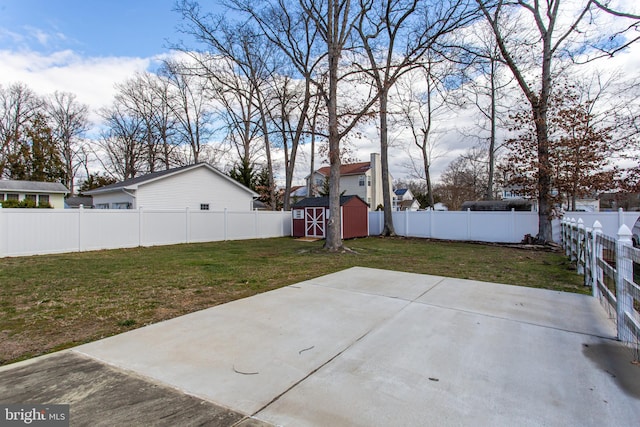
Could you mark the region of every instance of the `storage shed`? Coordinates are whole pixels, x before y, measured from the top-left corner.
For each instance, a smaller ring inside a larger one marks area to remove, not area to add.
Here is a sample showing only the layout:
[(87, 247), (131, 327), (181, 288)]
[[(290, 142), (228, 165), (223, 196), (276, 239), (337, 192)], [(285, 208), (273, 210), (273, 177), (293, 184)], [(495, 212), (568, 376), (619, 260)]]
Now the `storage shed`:
[[(308, 237), (325, 238), (326, 226), (329, 214), (329, 197), (316, 197), (314, 198), (305, 198), (296, 203), (292, 207), (292, 232), (294, 237)], [(368, 204), (358, 196), (354, 195), (340, 197), (341, 223), (342, 227), (341, 234), (343, 239), (368, 236), (369, 232), (369, 224), (368, 220), (369, 208)]]

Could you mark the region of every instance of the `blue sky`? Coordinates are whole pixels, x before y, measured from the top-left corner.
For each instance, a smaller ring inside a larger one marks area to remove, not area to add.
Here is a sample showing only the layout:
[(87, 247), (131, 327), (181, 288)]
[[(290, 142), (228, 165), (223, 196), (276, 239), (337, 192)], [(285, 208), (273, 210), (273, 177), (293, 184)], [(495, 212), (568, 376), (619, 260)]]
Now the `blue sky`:
[(178, 40), (180, 36), (175, 30), (180, 21), (180, 15), (173, 11), (176, 0), (0, 0), (0, 49), (48, 53), (69, 49), (83, 56), (116, 56), (147, 57), (166, 52), (168, 44)]
[[(174, 11), (176, 0), (0, 0), (0, 85), (5, 87), (20, 81), (42, 96), (61, 91), (76, 94), (77, 100), (90, 106), (90, 119), (96, 124), (101, 120), (97, 110), (112, 103), (116, 84), (121, 83), (138, 72), (154, 69), (162, 58), (172, 54), (168, 47), (186, 37), (176, 30), (182, 23), (180, 15)], [(611, 60), (597, 64), (611, 70), (621, 70), (628, 76), (637, 75), (640, 65), (640, 43), (636, 43), (631, 50), (621, 53)], [(443, 146), (443, 153), (434, 166), (434, 170), (442, 170), (454, 156), (459, 154), (470, 144), (453, 132), (448, 132), (450, 137)], [(364, 147), (356, 146), (357, 157), (361, 160), (368, 160), (372, 147), (371, 141), (377, 140), (377, 131), (374, 126), (369, 126), (362, 141)], [(392, 173), (397, 177), (406, 173), (407, 154), (403, 150), (394, 150), (392, 156)], [(217, 0), (200, 0), (204, 12), (216, 12)], [(456, 123), (472, 123), (474, 118), (460, 112), (450, 120)], [(636, 8), (640, 7), (640, 0), (613, 0)]]

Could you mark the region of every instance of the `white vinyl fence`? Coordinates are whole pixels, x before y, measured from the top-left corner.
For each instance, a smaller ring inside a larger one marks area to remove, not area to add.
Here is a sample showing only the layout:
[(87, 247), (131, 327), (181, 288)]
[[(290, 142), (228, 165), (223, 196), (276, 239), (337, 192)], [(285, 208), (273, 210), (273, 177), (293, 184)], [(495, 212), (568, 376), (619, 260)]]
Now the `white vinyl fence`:
[(635, 360), (640, 362), (640, 287), (638, 283), (640, 276), (640, 249), (633, 247), (631, 230), (626, 224), (622, 224), (614, 235), (606, 235), (598, 219), (590, 226), (586, 226), (582, 219), (567, 218), (562, 221), (562, 240), (567, 256), (576, 262), (578, 273), (585, 276), (585, 285), (592, 287), (593, 296), (598, 298), (616, 324), (617, 328), (617, 338), (633, 350)]
[(570, 220), (574, 219), (576, 222), (581, 218), (586, 227), (592, 227), (596, 220), (601, 224), (603, 235), (615, 236), (620, 228), (623, 224), (632, 230), (635, 223), (640, 216), (640, 212), (625, 212), (621, 207), (618, 211), (610, 212), (565, 212), (563, 216), (563, 220)]
[[(534, 212), (521, 212), (511, 211), (507, 212), (449, 211), (432, 211), (405, 211), (393, 213), (393, 222), (396, 234), (403, 236), (452, 240), (459, 240), (506, 243), (520, 243), (526, 234), (534, 236), (538, 233), (538, 214)], [(370, 212), (369, 221), (369, 235), (377, 235), (381, 233), (384, 225), (382, 211)]]
[(0, 209), (0, 257), (72, 252), (198, 242), (278, 237), (291, 235), (291, 212), (236, 211), (148, 210), (54, 209)]

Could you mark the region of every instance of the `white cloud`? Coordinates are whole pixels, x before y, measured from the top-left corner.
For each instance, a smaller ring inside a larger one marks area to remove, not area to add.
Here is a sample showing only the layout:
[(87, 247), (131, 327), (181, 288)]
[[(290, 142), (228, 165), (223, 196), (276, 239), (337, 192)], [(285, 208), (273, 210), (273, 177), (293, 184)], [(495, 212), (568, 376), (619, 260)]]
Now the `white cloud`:
[(16, 82), (22, 82), (40, 95), (44, 95), (59, 91), (70, 92), (76, 94), (78, 101), (89, 105), (92, 112), (91, 120), (97, 120), (96, 110), (111, 103), (115, 92), (114, 85), (130, 77), (136, 72), (145, 71), (158, 58), (111, 57), (82, 57), (70, 50), (59, 51), (49, 54), (45, 54), (32, 51), (17, 51), (0, 50), (0, 75), (5, 76), (2, 83), (6, 85)]

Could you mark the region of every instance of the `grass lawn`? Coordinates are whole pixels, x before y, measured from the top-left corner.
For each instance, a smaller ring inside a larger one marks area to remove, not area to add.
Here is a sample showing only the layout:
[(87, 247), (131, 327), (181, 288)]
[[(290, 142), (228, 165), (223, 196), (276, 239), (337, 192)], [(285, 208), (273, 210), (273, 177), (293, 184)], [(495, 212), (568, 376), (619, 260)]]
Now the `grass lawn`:
[(235, 241), (0, 259), (0, 365), (108, 336), (131, 329), (354, 266), (360, 266), (471, 279), (581, 293), (589, 291), (562, 254), (489, 245), (416, 239), (370, 237), (348, 241), (346, 245), (356, 253), (330, 254), (321, 250), (323, 242), (302, 242), (289, 238)]

